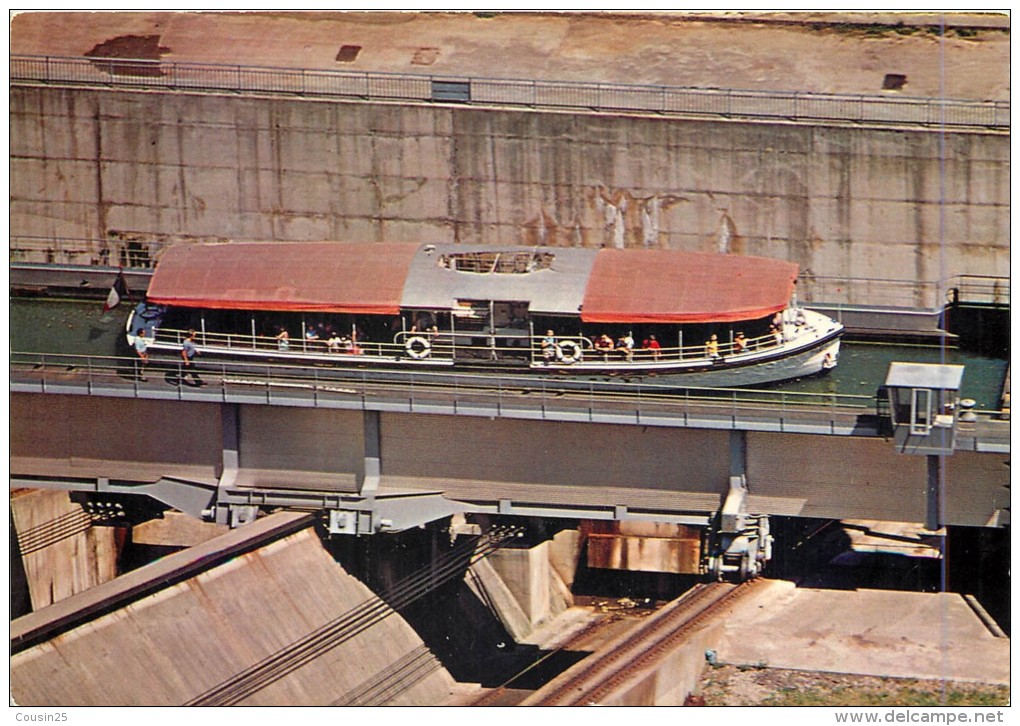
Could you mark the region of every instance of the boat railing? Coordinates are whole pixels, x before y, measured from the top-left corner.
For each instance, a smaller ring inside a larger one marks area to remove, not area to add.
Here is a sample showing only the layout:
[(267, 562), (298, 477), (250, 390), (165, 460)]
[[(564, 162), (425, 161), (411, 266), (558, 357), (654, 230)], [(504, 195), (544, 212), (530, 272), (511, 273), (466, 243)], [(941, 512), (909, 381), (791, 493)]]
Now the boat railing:
[[(779, 336), (773, 333), (747, 338), (740, 342), (732, 338), (716, 341), (714, 348), (707, 340), (692, 344), (682, 344), (650, 348), (648, 339), (629, 349), (621, 346), (601, 347), (596, 340), (582, 335), (555, 336), (554, 354), (551, 360), (546, 358), (543, 343), (545, 336), (497, 333), (485, 331), (402, 331), (395, 334), (392, 341), (375, 341), (338, 335), (311, 339), (300, 336), (260, 335), (195, 331), (198, 347), (241, 353), (247, 352), (276, 353), (327, 359), (345, 356), (358, 356), (368, 359), (390, 360), (401, 359), (440, 361), (467, 360), (520, 360), (537, 366), (548, 362), (560, 365), (587, 364), (591, 366), (606, 365), (635, 367), (727, 358), (773, 350), (799, 337), (804, 328), (788, 322)], [(188, 330), (159, 327), (152, 343), (179, 347), (189, 334)]]
[[(257, 351), (267, 353), (281, 353), (302, 354), (327, 358), (339, 355), (352, 355), (393, 359), (406, 354), (406, 349), (393, 343), (359, 340), (347, 335), (329, 339), (274, 335), (253, 335), (249, 333), (221, 333), (195, 330), (195, 337), (198, 348), (224, 349), (234, 352)], [(158, 344), (181, 345), (190, 332), (185, 330), (161, 327), (157, 329), (154, 342)]]
[[(585, 336), (555, 336), (554, 360), (560, 363), (630, 364), (645, 366), (649, 364), (679, 363), (700, 360), (721, 359), (743, 354), (751, 354), (774, 349), (798, 337), (802, 329), (792, 325), (786, 325), (787, 331), (781, 335), (769, 334), (747, 338), (738, 343), (735, 339), (717, 341), (714, 350), (707, 340), (696, 344), (671, 346), (649, 347), (649, 340), (640, 341), (632, 349), (620, 345), (615, 340), (611, 346), (600, 345), (597, 341)], [(534, 336), (531, 340), (532, 362), (538, 364), (544, 362), (543, 336)]]

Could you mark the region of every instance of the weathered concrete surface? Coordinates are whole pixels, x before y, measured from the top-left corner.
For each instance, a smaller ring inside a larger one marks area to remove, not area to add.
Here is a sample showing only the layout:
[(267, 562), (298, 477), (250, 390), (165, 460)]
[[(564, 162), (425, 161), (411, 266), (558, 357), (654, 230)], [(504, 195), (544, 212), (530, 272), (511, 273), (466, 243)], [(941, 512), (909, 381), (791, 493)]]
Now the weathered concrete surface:
[(1010, 640), (993, 636), (960, 595), (947, 593), (918, 593), (878, 590), (821, 590), (797, 588), (790, 582), (772, 581), (752, 598), (745, 601), (729, 620), (717, 648), (719, 662), (736, 665), (763, 665), (776, 668), (926, 679), (938, 679), (1009, 684)]
[(12, 492), (10, 503), (12, 519), (19, 541), (32, 609), (38, 610), (115, 578), (118, 552), (117, 531), (114, 527), (90, 526), (80, 505), (71, 502), (66, 491), (19, 490)]
[(583, 546), (583, 539), (578, 529), (563, 529), (555, 534), (549, 544), (550, 566), (563, 584), (568, 590), (572, 589), (579, 564)]
[[(381, 494), (412, 491), (443, 492), (447, 498), (492, 505), (500, 501), (541, 506), (627, 507), (633, 510), (672, 512), (716, 512), (728, 490), (730, 469), (729, 431), (384, 412), (380, 416)], [(105, 477), (145, 482), (168, 476), (213, 483), (222, 471), (222, 408), (217, 404), (38, 394), (11, 395), (11, 473), (59, 477)], [(888, 441), (872, 438), (750, 432), (747, 436), (746, 462), (751, 512), (789, 516), (868, 519), (909, 522), (925, 521), (927, 476), (925, 458), (899, 455)], [(357, 412), (263, 406), (254, 414), (242, 405), (238, 484), (302, 487), (333, 491), (353, 491), (364, 462), (364, 439)], [(944, 525), (1000, 526), (1009, 503), (1007, 454), (960, 452), (946, 459)], [(245, 434), (247, 424), (263, 433), (257, 442)], [(564, 568), (560, 579), (570, 583), (573, 573)], [(246, 468), (249, 462), (272, 468)], [(562, 550), (553, 561), (563, 563)]]
[[(155, 594), (12, 657), (11, 695), (20, 705), (182, 705), (373, 597), (371, 592), (330, 558), (312, 530), (305, 530)], [(398, 615), (392, 614), (365, 630), (268, 684), (241, 701), (239, 705), (330, 705), (370, 683), (380, 683), (386, 669), (411, 654), (429, 657), (415, 633)], [(453, 682), (437, 662), (404, 675), (403, 688), (390, 691), (392, 705), (427, 705), (447, 699)]]
[(480, 601), (487, 604), (493, 613), (513, 639), (517, 642), (523, 642), (534, 629), (528, 613), (523, 608), (516, 595), (508, 586), (487, 557), (471, 565), (469, 576), (466, 580), (468, 588), (477, 596)]
[(142, 522), (132, 528), (131, 539), (133, 544), (181, 547), (190, 547), (212, 539), (227, 532), (228, 526), (198, 520), (191, 516), (173, 510), (169, 510), (163, 513), (163, 517)]
[[(284, 67), (508, 78), (619, 82), (701, 87), (877, 94), (887, 72), (907, 75), (904, 95), (1004, 100), (1009, 98), (1009, 18), (1007, 13), (715, 13), (647, 12), (527, 13), (311, 12), (297, 13), (20, 13), (11, 23), (11, 54), (78, 56), (122, 36), (157, 36), (153, 47), (164, 60)], [(344, 44), (361, 48), (351, 62), (337, 61), (338, 52)], [(925, 27), (942, 23), (951, 29), (942, 37)], [(959, 33), (955, 28), (983, 29)]]
[[(90, 397), (47, 395), (43, 403), (30, 394), (10, 394), (11, 435), (10, 440), (11, 470), (12, 474), (82, 477), (112, 476), (143, 481), (155, 481), (172, 469), (180, 476), (198, 480), (214, 480), (222, 468), (221, 429), (219, 407), (215, 404), (109, 398), (102, 404)], [(111, 473), (110, 462), (117, 462), (117, 474)], [(109, 415), (97, 416), (99, 408), (104, 408)]]

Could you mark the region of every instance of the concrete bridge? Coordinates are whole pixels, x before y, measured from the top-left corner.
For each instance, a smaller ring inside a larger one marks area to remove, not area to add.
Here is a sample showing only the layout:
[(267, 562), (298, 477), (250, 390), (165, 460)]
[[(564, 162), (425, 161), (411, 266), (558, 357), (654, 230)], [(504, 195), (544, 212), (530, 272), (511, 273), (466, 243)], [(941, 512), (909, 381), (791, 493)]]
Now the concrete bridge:
[(941, 456), (934, 485), (929, 457), (901, 454), (880, 403), (855, 397), (696, 391), (679, 396), (647, 386), (624, 391), (565, 392), (550, 380), (524, 386), (469, 377), (435, 384), (422, 375), (401, 385), (349, 378), (332, 381), (316, 371), (303, 377), (261, 375), (252, 368), (212, 367), (200, 389), (180, 384), (173, 367), (141, 384), (127, 363), (65, 363), (51, 357), (49, 365), (19, 365), (11, 374), (12, 477), (15, 484), (96, 492), (147, 494), (196, 517), (238, 524), (252, 519), (260, 507), (314, 508), (331, 512), (333, 529), (349, 533), (401, 529), (458, 513), (669, 522), (704, 525), (722, 508), (736, 476), (747, 481), (746, 509), (756, 514), (842, 519), (872, 519), (980, 527), (1008, 524), (1009, 422), (989, 412), (960, 427), (954, 449)]

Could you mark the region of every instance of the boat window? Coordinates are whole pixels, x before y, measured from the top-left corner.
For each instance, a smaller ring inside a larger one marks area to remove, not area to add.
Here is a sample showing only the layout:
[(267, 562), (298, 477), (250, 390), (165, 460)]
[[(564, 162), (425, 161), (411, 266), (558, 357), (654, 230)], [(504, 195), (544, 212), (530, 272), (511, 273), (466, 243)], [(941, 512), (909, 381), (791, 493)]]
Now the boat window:
[(525, 274), (551, 267), (555, 255), (548, 252), (526, 251), (501, 252), (484, 251), (480, 252), (446, 254), (439, 257), (439, 264), (443, 267), (460, 272), (479, 274)]

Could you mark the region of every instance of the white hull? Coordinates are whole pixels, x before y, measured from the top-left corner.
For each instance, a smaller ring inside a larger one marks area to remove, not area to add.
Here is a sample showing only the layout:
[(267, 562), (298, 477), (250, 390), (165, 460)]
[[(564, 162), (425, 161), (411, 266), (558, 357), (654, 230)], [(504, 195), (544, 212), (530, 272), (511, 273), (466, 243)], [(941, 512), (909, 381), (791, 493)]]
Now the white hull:
[[(624, 380), (644, 379), (663, 385), (690, 387), (740, 387), (771, 383), (814, 375), (836, 366), (843, 325), (811, 310), (803, 310), (804, 321), (799, 326), (787, 320), (783, 324), (783, 343), (711, 359), (699, 351), (682, 359), (652, 360), (648, 351), (635, 351), (631, 361), (616, 357), (606, 358), (589, 350), (580, 359), (569, 362), (562, 360), (496, 364), (432, 355), (418, 358), (400, 354), (396, 355), (327, 353), (320, 348), (314, 351), (301, 351), (299, 341), (288, 351), (239, 346), (199, 345), (200, 352), (206, 355), (241, 360), (264, 360), (301, 365), (328, 363), (339, 367), (356, 366), (360, 369), (399, 370), (492, 370), (504, 375), (512, 375), (515, 371), (536, 374), (556, 374), (566, 380)], [(181, 344), (160, 340), (158, 334), (150, 349), (177, 352)], [(365, 349), (371, 351), (370, 342)]]

